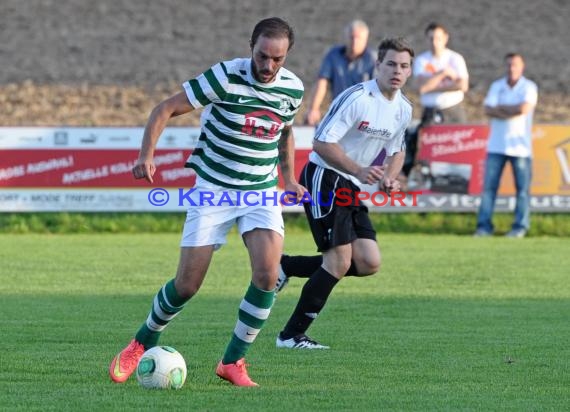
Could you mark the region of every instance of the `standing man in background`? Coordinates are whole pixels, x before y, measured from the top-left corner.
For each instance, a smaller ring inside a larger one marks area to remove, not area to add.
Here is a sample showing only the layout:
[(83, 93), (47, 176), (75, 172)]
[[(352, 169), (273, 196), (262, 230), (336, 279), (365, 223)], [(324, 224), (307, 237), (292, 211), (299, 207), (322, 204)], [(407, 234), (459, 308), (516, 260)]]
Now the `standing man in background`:
[(329, 89), (330, 89), (333, 101), (343, 90), (360, 82), (369, 80), (374, 77), (375, 59), (374, 52), (367, 47), (369, 35), (369, 29), (366, 23), (360, 20), (354, 20), (344, 28), (344, 36), (345, 44), (333, 46), (326, 54), (321, 64), (316, 85), (313, 88), (312, 96), (309, 102), (306, 117), (306, 125), (316, 126), (321, 118), (321, 106)]
[(464, 95), (469, 90), (469, 77), (467, 67), (462, 55), (448, 48), (449, 34), (446, 28), (438, 22), (432, 22), (425, 28), (425, 35), (429, 43), (430, 49), (418, 55), (413, 66), (415, 87), (420, 95), (420, 100), (423, 110), (420, 123), (415, 131), (411, 131), (407, 137), (407, 144), (408, 152), (403, 171), (406, 176), (414, 165), (419, 133), (420, 129), (434, 123), (465, 123), (467, 119), (463, 103)]
[(492, 218), (498, 188), (505, 163), (510, 162), (513, 172), (516, 190), (516, 203), (512, 228), (505, 236), (519, 238), (525, 236), (530, 226), (530, 188), (532, 172), (532, 125), (534, 109), (537, 103), (538, 89), (535, 83), (523, 76), (525, 64), (522, 55), (515, 53), (510, 53), (505, 56), (506, 70), (506, 75), (492, 83), (484, 101), (485, 113), (490, 119), (490, 133), (488, 143), (485, 170), (484, 186), (478, 216), (475, 237), (492, 236), (493, 230)]

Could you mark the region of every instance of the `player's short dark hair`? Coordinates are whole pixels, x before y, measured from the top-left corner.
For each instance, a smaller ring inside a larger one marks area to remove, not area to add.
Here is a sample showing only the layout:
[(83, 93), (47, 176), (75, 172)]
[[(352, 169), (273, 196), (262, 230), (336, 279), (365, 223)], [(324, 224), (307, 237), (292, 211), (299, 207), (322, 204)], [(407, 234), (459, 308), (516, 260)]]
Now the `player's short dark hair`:
[(448, 31), (444, 25), (438, 22), (430, 22), (427, 26), (424, 32), (424, 34), (428, 35), (427, 34), (427, 33), (436, 29), (440, 28), (443, 32), (448, 33)]
[(394, 37), (392, 38), (386, 38), (382, 40), (378, 48), (378, 61), (382, 62), (388, 50), (393, 50), (397, 52), (408, 52), (413, 60), (415, 54), (414, 50), (406, 38), (402, 37)]
[(262, 36), (269, 38), (278, 38), (287, 37), (289, 42), (288, 49), (289, 51), (291, 49), (294, 43), (294, 29), (284, 20), (277, 17), (272, 17), (261, 20), (257, 23), (253, 30), (250, 41), (250, 46), (252, 50), (260, 36)]
[(522, 60), (524, 61), (523, 55), (517, 52), (510, 52), (505, 54), (504, 59), (505, 61), (509, 59), (514, 57), (518, 57)]

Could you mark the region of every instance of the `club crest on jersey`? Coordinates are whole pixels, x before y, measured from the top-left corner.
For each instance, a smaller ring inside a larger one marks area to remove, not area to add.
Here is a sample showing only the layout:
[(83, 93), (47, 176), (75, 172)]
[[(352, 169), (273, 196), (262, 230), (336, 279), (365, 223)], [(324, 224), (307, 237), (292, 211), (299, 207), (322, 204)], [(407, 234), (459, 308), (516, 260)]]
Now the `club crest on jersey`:
[(280, 107), (278, 108), (286, 113), (288, 113), (292, 111), (293, 104), (287, 99), (282, 99), (280, 102)]

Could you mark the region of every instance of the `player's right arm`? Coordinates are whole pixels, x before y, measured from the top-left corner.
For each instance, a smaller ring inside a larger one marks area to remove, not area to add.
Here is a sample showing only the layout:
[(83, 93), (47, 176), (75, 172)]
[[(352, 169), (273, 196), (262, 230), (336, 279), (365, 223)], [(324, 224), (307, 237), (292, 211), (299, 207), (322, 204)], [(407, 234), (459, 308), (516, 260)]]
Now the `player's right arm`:
[(348, 157), (342, 147), (337, 143), (314, 140), (313, 145), (313, 150), (328, 164), (336, 169), (356, 177), (361, 182), (365, 184), (372, 184), (381, 180), (384, 176), (384, 166), (373, 166), (363, 167)]
[(343, 148), (338, 142), (363, 118), (362, 112), (367, 102), (360, 100), (362, 96), (368, 96), (362, 84), (358, 84), (348, 89), (343, 92), (334, 100), (317, 131), (313, 144), (313, 150), (318, 155), (330, 166), (340, 171), (351, 175), (355, 177), (361, 182), (367, 184), (375, 183), (382, 179), (384, 174), (384, 167), (380, 166), (373, 166), (363, 167), (349, 157), (345, 152)]
[(132, 170), (133, 176), (137, 179), (145, 178), (149, 183), (153, 183), (153, 176), (156, 170), (153, 159), (156, 146), (159, 139), (170, 118), (191, 112), (195, 109), (190, 103), (185, 91), (183, 91), (172, 96), (159, 103), (152, 111), (146, 124), (138, 159)]

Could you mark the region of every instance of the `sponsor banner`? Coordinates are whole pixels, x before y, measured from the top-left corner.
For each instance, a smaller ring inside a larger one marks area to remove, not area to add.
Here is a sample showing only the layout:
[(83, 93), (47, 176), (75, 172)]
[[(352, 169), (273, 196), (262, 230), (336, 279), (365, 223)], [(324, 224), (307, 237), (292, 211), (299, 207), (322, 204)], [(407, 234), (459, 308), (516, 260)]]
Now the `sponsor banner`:
[[(413, 202), (408, 199), (402, 204), (396, 201), (394, 205), (388, 205), (381, 207), (376, 207), (367, 201), (365, 202), (371, 211), (384, 212), (477, 212), (480, 202), (480, 197), (471, 195), (459, 194), (437, 193), (429, 193), (416, 196), (417, 201)], [(539, 212), (558, 213), (570, 211), (570, 195), (565, 196), (561, 195), (553, 195), (545, 196), (530, 196), (530, 203), (533, 212)], [(513, 212), (516, 204), (516, 198), (513, 196), (498, 196), (496, 200), (495, 211), (500, 213), (503, 212)]]
[(487, 126), (480, 125), (466, 126), (461, 125), (451, 126), (439, 125), (422, 129), (420, 133), (420, 149), (418, 155), (418, 164), (412, 176), (423, 178), (415, 180), (419, 183), (414, 189), (448, 193), (475, 194), (480, 193), (483, 176), (482, 162), (485, 158), (487, 139)]
[[(137, 159), (143, 128), (0, 128), (0, 188), (5, 187), (18, 188), (40, 187), (63, 188), (71, 187), (84, 188), (116, 187), (133, 188), (145, 187), (149, 184), (145, 181), (133, 179), (131, 170)], [(159, 141), (154, 160), (157, 167), (157, 172), (154, 177), (154, 185), (161, 187), (191, 187), (195, 181), (195, 171), (182, 167), (198, 140), (199, 128), (167, 128)], [(302, 128), (296, 132), (297, 149), (296, 173), (298, 174), (307, 159), (312, 139), (313, 128)]]
[[(0, 127), (0, 149), (27, 149), (31, 150), (42, 149), (129, 149), (138, 150), (141, 144), (144, 128), (138, 127), (99, 127), (95, 128), (71, 127), (67, 128), (47, 127)], [(157, 145), (157, 149), (181, 148), (190, 149), (196, 146), (200, 133), (200, 129), (195, 127), (189, 128), (175, 127), (165, 129)]]
[[(411, 175), (410, 189), (436, 193), (453, 193), (475, 195), (480, 194), (483, 186), (488, 130), (487, 125), (435, 125), (422, 130), (420, 140), (420, 149), (418, 155), (418, 164)], [(570, 195), (570, 126), (552, 125), (535, 125), (533, 129), (533, 177), (531, 187), (531, 195)], [(504, 171), (498, 195), (509, 196), (515, 194), (514, 182), (509, 164)]]
[[(101, 188), (87, 189), (58, 189), (54, 188), (6, 189), (0, 189), (0, 212), (141, 212), (178, 212), (185, 213), (187, 209), (200, 204), (199, 200), (193, 199), (199, 203), (192, 204), (189, 200), (191, 189), (187, 187), (183, 188), (164, 188), (150, 187), (145, 189), (105, 189)], [(261, 194), (251, 191), (249, 197), (242, 200), (242, 205), (247, 205), (263, 201)], [(287, 212), (303, 212), (302, 206), (292, 205), (282, 208)], [(273, 196), (269, 198), (268, 202), (278, 202), (283, 192), (277, 191)], [(211, 204), (210, 197), (204, 196), (203, 204)]]
[(49, 189), (0, 189), (0, 212), (110, 212), (133, 211), (162, 211), (162, 209), (152, 206), (147, 199), (149, 190), (113, 189), (66, 189), (53, 188)]
[[(132, 149), (138, 151), (142, 140), (144, 128), (140, 127), (99, 127), (95, 128), (81, 127), (0, 127), (0, 150), (9, 149), (27, 149), (31, 150), (42, 149)], [(200, 127), (166, 127), (157, 145), (157, 149), (191, 149), (195, 147), (200, 134)], [(314, 128), (308, 127), (298, 127), (293, 130), (297, 148), (311, 149)]]
[[(105, 189), (101, 188), (87, 189), (61, 189), (49, 188), (40, 189), (30, 188), (28, 189), (0, 189), (0, 212), (178, 212), (185, 213), (188, 208), (192, 206), (188, 201), (189, 188)], [(432, 194), (400, 196), (396, 199), (390, 198), (376, 197), (373, 204), (370, 200), (362, 201), (374, 212), (442, 212), (446, 211), (463, 212), (475, 212), (479, 204), (479, 197), (459, 194)], [(531, 209), (537, 212), (564, 212), (570, 210), (570, 196), (531, 196)], [(496, 212), (513, 212), (515, 204), (515, 197), (497, 197)], [(283, 212), (303, 212), (302, 205), (283, 205)], [(261, 197), (254, 194), (248, 198), (252, 202), (260, 201)], [(277, 194), (274, 199), (280, 199)]]
[[(555, 194), (570, 195), (570, 126), (554, 125), (536, 125), (533, 129), (533, 172), (531, 189), (531, 193), (537, 195)], [(515, 194), (515, 189), (512, 174), (509, 170), (500, 189), (500, 194)]]
[[(133, 179), (131, 170), (135, 163), (138, 155), (138, 150), (116, 149), (104, 150), (100, 149), (84, 150), (58, 149), (30, 150), (15, 150), (9, 150), (10, 155), (0, 163), (0, 187), (50, 187), (54, 188), (77, 187), (93, 188), (110, 187), (143, 187), (149, 184), (145, 181)], [(154, 178), (155, 185), (177, 187), (194, 184), (195, 176), (194, 170), (182, 167), (192, 150), (172, 150), (158, 149), (155, 153), (155, 162), (157, 169)]]
[[(174, 201), (180, 188), (190, 188), (195, 182), (194, 170), (182, 167), (195, 145), (199, 135), (199, 128), (167, 128), (159, 142), (155, 157), (157, 171), (154, 185), (132, 178), (131, 169), (138, 154), (144, 128), (0, 128), (0, 212), (41, 211), (184, 211), (188, 206), (180, 206)], [(476, 211), (483, 179), (486, 150), (487, 126), (440, 126), (427, 127), (422, 135), (419, 154), (420, 166), (414, 171), (409, 190), (423, 192), (413, 199), (407, 198), (403, 204), (390, 200), (383, 203), (384, 198), (374, 197), (376, 205), (365, 199), (371, 210), (381, 212)], [(570, 210), (570, 126), (536, 125), (533, 132), (534, 151), (532, 197), (531, 204), (533, 211), (566, 212)], [(314, 129), (309, 127), (293, 128), (296, 144), (295, 172), (298, 177), (310, 153)], [(497, 204), (497, 211), (512, 211), (514, 206), (514, 193), (510, 171), (506, 169)], [(154, 205), (148, 200), (149, 193), (155, 187), (165, 188), (171, 200), (163, 206)], [(301, 206), (284, 207), (285, 212), (302, 212)]]

